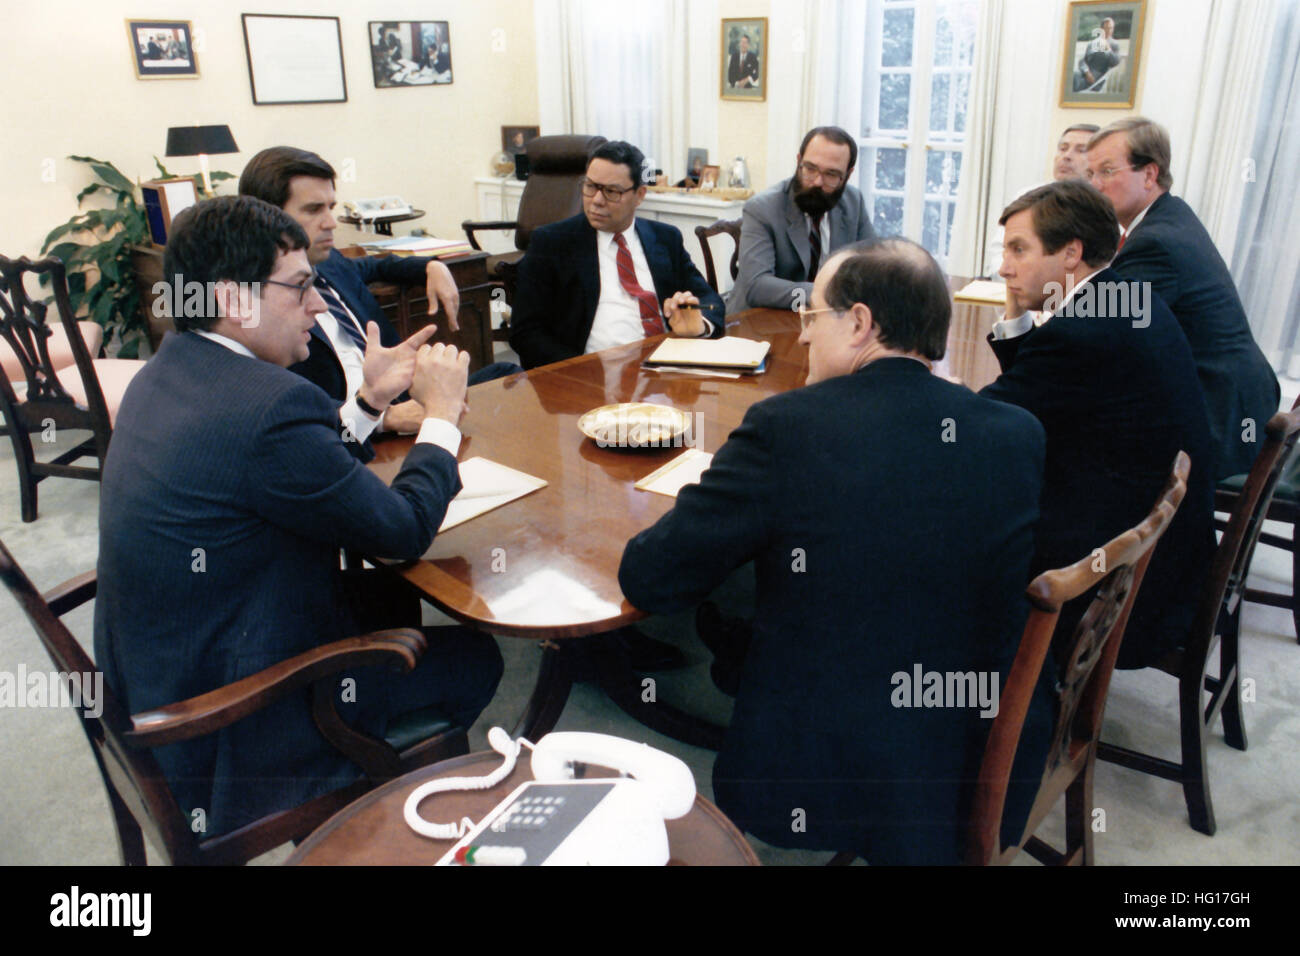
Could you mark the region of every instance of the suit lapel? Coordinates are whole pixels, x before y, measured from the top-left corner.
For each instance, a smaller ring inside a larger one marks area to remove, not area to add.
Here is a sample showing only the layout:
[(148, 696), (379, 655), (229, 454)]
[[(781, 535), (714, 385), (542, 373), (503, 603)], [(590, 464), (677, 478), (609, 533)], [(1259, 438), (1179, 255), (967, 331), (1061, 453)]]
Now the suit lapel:
[(664, 288), (662, 284), (671, 277), (672, 269), (667, 250), (657, 241), (657, 237), (653, 228), (647, 220), (635, 219), (634, 226), (649, 266), (657, 302), (661, 303), (673, 295), (676, 290)]
[(804, 215), (794, 203), (792, 191), (794, 187), (792, 183), (787, 192), (787, 230), (788, 236), (800, 260), (804, 277), (807, 273), (811, 259), (811, 248), (808, 236), (808, 226)]
[(584, 337), (590, 334), (600, 296), (600, 272), (597, 251), (598, 233), (580, 212), (578, 240), (575, 245), (575, 264), (578, 277), (583, 290), (583, 302), (585, 329)]

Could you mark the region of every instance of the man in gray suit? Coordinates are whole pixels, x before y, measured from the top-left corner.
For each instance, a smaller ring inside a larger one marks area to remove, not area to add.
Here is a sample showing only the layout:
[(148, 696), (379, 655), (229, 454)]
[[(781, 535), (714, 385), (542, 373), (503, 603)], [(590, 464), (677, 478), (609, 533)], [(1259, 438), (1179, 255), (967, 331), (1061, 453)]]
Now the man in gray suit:
[(855, 140), (840, 127), (826, 126), (809, 130), (800, 146), (795, 176), (773, 186), (748, 201), (744, 207), (737, 280), (728, 300), (728, 313), (756, 307), (796, 309), (808, 303), (817, 269), (840, 247), (875, 236), (861, 192), (848, 184), (858, 156)]

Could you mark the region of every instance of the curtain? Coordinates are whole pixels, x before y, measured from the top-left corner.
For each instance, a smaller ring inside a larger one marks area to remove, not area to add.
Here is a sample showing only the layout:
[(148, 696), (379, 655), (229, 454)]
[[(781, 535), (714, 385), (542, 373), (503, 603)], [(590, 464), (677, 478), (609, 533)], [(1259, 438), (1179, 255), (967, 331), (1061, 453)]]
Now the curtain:
[(1264, 64), (1257, 124), (1248, 158), (1224, 172), (1235, 180), (1244, 180), (1237, 229), (1233, 237), (1232, 272), (1258, 342), (1275, 369), (1292, 379), (1300, 378), (1300, 276), (1296, 268), (1296, 250), (1300, 248), (1300, 192), (1295, 175), (1300, 168), (1300, 6), (1288, 4), (1278, 11), (1270, 42), (1249, 52)]

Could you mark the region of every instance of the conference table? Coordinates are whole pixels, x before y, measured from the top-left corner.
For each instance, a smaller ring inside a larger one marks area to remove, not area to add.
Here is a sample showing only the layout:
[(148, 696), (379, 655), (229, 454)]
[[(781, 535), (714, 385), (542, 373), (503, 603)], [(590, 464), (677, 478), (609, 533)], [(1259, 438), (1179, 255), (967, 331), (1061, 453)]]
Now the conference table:
[[(567, 699), (580, 655), (616, 704), (645, 725), (687, 743), (717, 749), (723, 731), (662, 701), (647, 702), (619, 641), (594, 638), (646, 616), (623, 597), (616, 575), (626, 541), (672, 508), (673, 498), (633, 488), (635, 483), (683, 452), (685, 447), (631, 449), (601, 446), (578, 431), (578, 418), (596, 407), (627, 402), (660, 403), (690, 413), (693, 425), (684, 440), (708, 453), (716, 453), (753, 403), (803, 384), (808, 371), (807, 349), (798, 343), (799, 317), (789, 311), (756, 309), (728, 317), (726, 334), (771, 342), (765, 373), (731, 378), (642, 369), (642, 361), (657, 347), (663, 336), (570, 359), (473, 387), (458, 460), (482, 457), (544, 480), (547, 486), (441, 533), (421, 560), (390, 566), (429, 601), (455, 619), (495, 635), (540, 640), (544, 650), (535, 690), (513, 733), (535, 739), (553, 728)], [(956, 303), (946, 357), (935, 370), (977, 389), (997, 377), (998, 365), (984, 338), (998, 314), (995, 307)], [(413, 438), (395, 437), (376, 441), (372, 469), (388, 482), (394, 478)]]

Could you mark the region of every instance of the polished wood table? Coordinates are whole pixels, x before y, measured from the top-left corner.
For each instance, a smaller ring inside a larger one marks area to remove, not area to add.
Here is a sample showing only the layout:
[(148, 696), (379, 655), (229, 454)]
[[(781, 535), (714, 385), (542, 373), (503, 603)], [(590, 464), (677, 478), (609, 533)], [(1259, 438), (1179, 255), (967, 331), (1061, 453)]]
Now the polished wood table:
[[(765, 374), (732, 379), (643, 370), (640, 362), (656, 347), (661, 337), (578, 357), (473, 388), (459, 460), (481, 456), (546, 480), (547, 487), (438, 535), (424, 558), (394, 568), (437, 607), (460, 621), (494, 634), (543, 640), (545, 650), (535, 692), (513, 734), (533, 739), (553, 727), (568, 696), (578, 645), (570, 639), (605, 633), (644, 617), (621, 593), (616, 574), (626, 542), (673, 507), (673, 499), (633, 488), (634, 483), (682, 452), (682, 447), (635, 450), (599, 447), (576, 428), (579, 417), (595, 407), (627, 401), (656, 402), (689, 412), (695, 417), (690, 443), (715, 453), (754, 402), (803, 384), (808, 370), (806, 349), (798, 343), (798, 315), (780, 310), (752, 310), (729, 318), (727, 335), (769, 340), (772, 345)], [(718, 748), (722, 729), (702, 723), (661, 700), (648, 704), (618, 642), (601, 639), (581, 644), (604, 689), (619, 706), (647, 726), (690, 744)], [(957, 304), (949, 340), (950, 353), (938, 370), (978, 388), (995, 378), (998, 367), (984, 338), (997, 315), (992, 307)], [(376, 442), (375, 472), (390, 482), (412, 442), (410, 437)]]
[[(430, 865), (438, 860), (454, 845), (454, 840), (438, 841), (413, 833), (402, 818), (406, 798), (418, 785), (437, 777), (486, 775), (500, 765), (501, 756), (493, 752), (481, 752), (441, 762), (411, 772), (372, 791), (335, 814), (303, 842), (286, 862), (296, 865)], [(693, 809), (684, 817), (666, 822), (672, 865), (760, 865), (757, 856), (743, 836), (713, 803), (697, 795)], [(466, 816), (477, 822), (524, 781), (533, 780), (526, 751), (510, 776), (492, 789), (435, 794), (420, 803), (421, 815), (432, 821), (455, 822)]]

